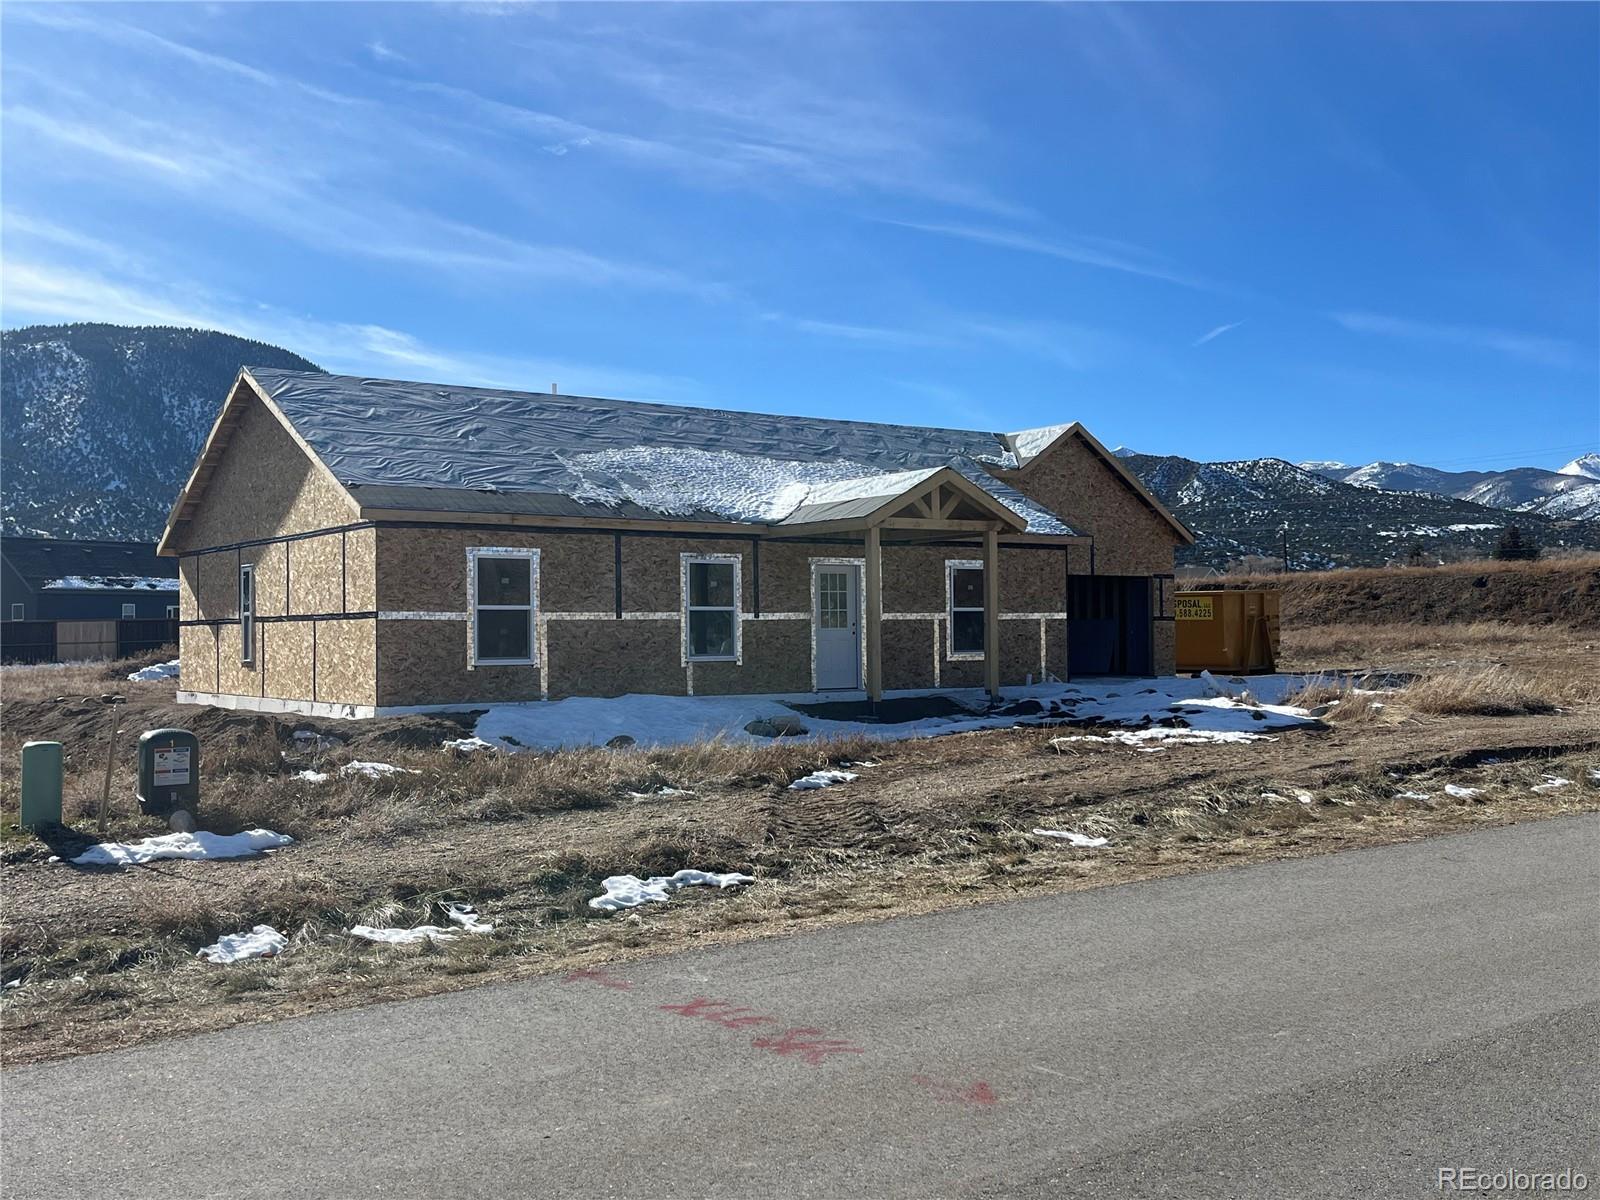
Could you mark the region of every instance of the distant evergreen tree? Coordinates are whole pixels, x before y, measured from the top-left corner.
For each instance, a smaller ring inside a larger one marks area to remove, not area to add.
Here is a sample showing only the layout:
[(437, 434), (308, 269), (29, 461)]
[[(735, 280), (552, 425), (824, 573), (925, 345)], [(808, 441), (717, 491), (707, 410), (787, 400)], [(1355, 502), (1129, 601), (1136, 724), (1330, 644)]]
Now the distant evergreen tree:
[(1529, 538), (1525, 538), (1520, 528), (1516, 525), (1508, 525), (1503, 531), (1493, 553), (1495, 559), (1503, 561), (1530, 561), (1539, 558), (1539, 547)]
[(1409, 566), (1418, 567), (1425, 565), (1425, 548), (1421, 542), (1415, 542), (1409, 549), (1407, 561)]

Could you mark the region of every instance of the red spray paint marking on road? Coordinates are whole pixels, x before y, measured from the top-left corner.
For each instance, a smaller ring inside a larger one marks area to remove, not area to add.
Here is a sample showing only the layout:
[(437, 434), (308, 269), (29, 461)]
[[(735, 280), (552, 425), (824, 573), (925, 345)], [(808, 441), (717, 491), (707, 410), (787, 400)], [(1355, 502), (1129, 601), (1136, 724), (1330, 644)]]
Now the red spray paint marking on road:
[(703, 997), (695, 997), (685, 1004), (658, 1005), (659, 1010), (670, 1012), (683, 1017), (701, 1018), (728, 1029), (737, 1029), (753, 1025), (778, 1023), (776, 1018), (758, 1014), (747, 1006), (736, 1005), (731, 1002)]
[(998, 1104), (999, 1098), (987, 1082), (980, 1081), (965, 1087), (938, 1080), (926, 1075), (917, 1074), (911, 1078), (914, 1083), (927, 1089), (936, 1101), (984, 1106)]
[(825, 1031), (808, 1027), (790, 1028), (778, 1037), (764, 1037), (753, 1039), (751, 1045), (755, 1048), (769, 1050), (775, 1054), (798, 1057), (808, 1065), (819, 1065), (831, 1054), (859, 1054), (864, 1052), (862, 1048), (850, 1044), (841, 1039), (820, 1037)]
[[(812, 1027), (791, 1027), (779, 1035), (756, 1037), (750, 1043), (752, 1048), (769, 1051), (780, 1056), (797, 1058), (807, 1065), (818, 1066), (834, 1055), (865, 1053), (864, 1049), (839, 1038), (826, 1037), (824, 1030)], [(751, 1026), (778, 1023), (778, 1019), (731, 1001), (696, 995), (685, 1003), (657, 1005), (658, 1010), (686, 1018), (701, 1019), (728, 1029), (738, 1030)], [(985, 1080), (962, 1086), (919, 1073), (911, 1077), (913, 1083), (923, 1088), (938, 1102), (978, 1106), (999, 1104), (999, 1097)], [(632, 990), (634, 984), (611, 975), (601, 968), (585, 968), (571, 971), (561, 979), (563, 983), (588, 982), (616, 990)]]

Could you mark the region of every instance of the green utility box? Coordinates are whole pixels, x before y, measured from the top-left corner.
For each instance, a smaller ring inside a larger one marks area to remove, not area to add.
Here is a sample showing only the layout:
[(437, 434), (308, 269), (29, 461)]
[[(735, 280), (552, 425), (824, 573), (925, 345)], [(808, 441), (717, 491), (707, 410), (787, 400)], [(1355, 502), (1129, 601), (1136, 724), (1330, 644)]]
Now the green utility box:
[(198, 738), (189, 731), (167, 728), (144, 732), (138, 743), (138, 799), (143, 813), (170, 816), (178, 812), (194, 813), (198, 806), (200, 791), (200, 756)]
[(52, 741), (32, 741), (24, 744), (21, 751), (21, 767), (19, 824), (24, 828), (35, 829), (45, 825), (62, 823), (63, 748), (61, 743)]

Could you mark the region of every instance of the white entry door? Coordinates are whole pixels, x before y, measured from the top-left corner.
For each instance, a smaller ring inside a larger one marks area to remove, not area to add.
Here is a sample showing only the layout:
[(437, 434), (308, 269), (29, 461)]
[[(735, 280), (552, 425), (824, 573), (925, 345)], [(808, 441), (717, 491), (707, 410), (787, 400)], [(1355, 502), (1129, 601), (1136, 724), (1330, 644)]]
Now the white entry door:
[(855, 689), (860, 686), (861, 649), (859, 568), (849, 564), (813, 564), (815, 608), (813, 615), (816, 683), (817, 690)]

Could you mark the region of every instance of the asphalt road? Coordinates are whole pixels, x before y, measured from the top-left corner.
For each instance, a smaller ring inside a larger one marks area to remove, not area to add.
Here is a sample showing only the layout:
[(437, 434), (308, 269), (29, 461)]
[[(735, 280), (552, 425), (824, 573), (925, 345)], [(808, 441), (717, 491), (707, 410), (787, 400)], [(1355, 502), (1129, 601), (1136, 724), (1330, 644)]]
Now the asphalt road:
[(1600, 816), (1581, 816), (1376, 849), (879, 923), (656, 959), (597, 978), (539, 980), (262, 1026), (7, 1072), (3, 1084), (3, 1195), (51, 1197), (688, 1197), (703, 1196), (1438, 1197), (1437, 1168), (1583, 1170), (1600, 1190), (1596, 1134), (1600, 1105)]

